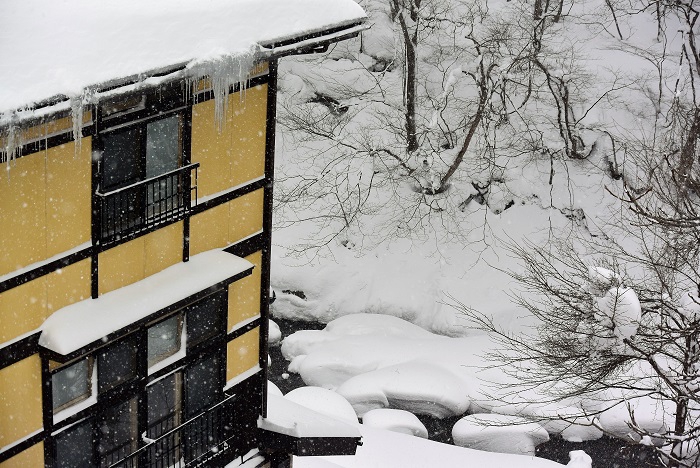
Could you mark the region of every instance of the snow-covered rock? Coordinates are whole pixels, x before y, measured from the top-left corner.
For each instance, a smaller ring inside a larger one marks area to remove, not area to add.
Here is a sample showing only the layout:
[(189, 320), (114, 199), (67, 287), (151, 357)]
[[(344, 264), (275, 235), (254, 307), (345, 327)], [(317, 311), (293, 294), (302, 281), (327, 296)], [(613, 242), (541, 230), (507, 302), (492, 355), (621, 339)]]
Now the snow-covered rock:
[(566, 466), (570, 468), (592, 468), (592, 459), (585, 451), (581, 450), (576, 450), (574, 451), (570, 451), (569, 455), (570, 459), (569, 463)]
[(382, 408), (371, 410), (364, 414), (361, 422), (366, 426), (412, 435), (423, 438), (428, 438), (428, 431), (421, 421), (412, 413), (403, 410)]
[(413, 413), (430, 415), (439, 418), (464, 414), (469, 406), (468, 389), (462, 380), (449, 371), (428, 362), (412, 361), (386, 367), (352, 377), (337, 388), (337, 392), (350, 402), (358, 415), (362, 416), (369, 410), (388, 407), (407, 410)]
[(540, 425), (521, 417), (495, 414), (475, 414), (460, 419), (452, 429), (452, 435), (455, 445), (491, 452), (510, 453), (534, 456), (536, 446), (549, 440), (549, 436), (546, 430)]
[(278, 325), (271, 319), (269, 321), (268, 338), (268, 342), (271, 346), (275, 346), (280, 344), (282, 339), (282, 334), (280, 329)]

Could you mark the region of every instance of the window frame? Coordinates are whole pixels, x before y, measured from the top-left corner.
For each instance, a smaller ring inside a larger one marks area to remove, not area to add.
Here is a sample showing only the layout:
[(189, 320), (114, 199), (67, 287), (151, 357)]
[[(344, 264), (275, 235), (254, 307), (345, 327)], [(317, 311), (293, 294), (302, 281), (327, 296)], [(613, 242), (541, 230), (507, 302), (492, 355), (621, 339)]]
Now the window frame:
[[(51, 386), (51, 405), (53, 414), (55, 415), (65, 410), (91, 398), (95, 393), (96, 389), (93, 386), (93, 374), (95, 371), (95, 361), (93, 355), (87, 355), (65, 364), (56, 365), (50, 370)], [(56, 375), (66, 372), (73, 367), (82, 363), (86, 363), (87, 367), (85, 379), (87, 391), (68, 400), (57, 406), (55, 404), (55, 395), (58, 387), (54, 379)]]

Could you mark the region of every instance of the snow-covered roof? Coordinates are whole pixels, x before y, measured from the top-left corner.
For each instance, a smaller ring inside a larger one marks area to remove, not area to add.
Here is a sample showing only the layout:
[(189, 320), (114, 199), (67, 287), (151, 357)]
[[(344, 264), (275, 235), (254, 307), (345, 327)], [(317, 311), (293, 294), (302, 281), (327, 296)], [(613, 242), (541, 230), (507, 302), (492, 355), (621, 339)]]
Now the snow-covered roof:
[(65, 356), (109, 335), (171, 305), (176, 303), (210, 287), (226, 281), (253, 267), (252, 263), (221, 250), (212, 250), (192, 256), (189, 261), (176, 264), (133, 284), (102, 295), (96, 299), (87, 299), (62, 308), (51, 315), (43, 324), (39, 344), (48, 349)]
[(102, 1), (84, 0), (3, 0), (0, 4), (0, 113), (12, 111), (62, 95), (69, 97), (80, 96), (86, 88), (99, 86), (123, 78), (156, 73), (174, 65), (187, 66), (203, 61), (207, 62), (253, 53), (263, 58), (271, 51), (259, 49), (292, 40), (303, 40), (306, 36), (322, 33), (332, 34), (366, 20), (365, 12), (352, 0), (150, 0), (146, 2), (139, 0)]

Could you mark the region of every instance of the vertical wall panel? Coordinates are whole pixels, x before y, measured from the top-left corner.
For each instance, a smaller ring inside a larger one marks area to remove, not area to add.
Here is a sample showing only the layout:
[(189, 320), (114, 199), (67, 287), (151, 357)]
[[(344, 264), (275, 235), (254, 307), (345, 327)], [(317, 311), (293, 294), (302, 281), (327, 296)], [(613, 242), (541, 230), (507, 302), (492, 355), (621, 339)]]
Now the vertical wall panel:
[(90, 297), (90, 260), (86, 259), (72, 265), (65, 267), (50, 274), (46, 278), (47, 291), (46, 306), (48, 311), (47, 316), (53, 312), (61, 308)]
[(46, 304), (46, 278), (42, 277), (4, 292), (0, 294), (0, 343), (4, 343), (33, 330), (37, 329), (47, 317)]
[(265, 169), (266, 117), (267, 107), (267, 84), (253, 87), (244, 91), (242, 97), (237, 93), (230, 97), (231, 120), (229, 124), (232, 137), (232, 176), (231, 185), (236, 186), (264, 175)]
[(45, 152), (41, 151), (20, 158), (10, 163), (10, 170), (6, 172), (4, 163), (0, 181), (0, 224), (2, 231), (0, 238), (0, 275), (6, 274), (46, 258), (46, 189)]
[(0, 468), (22, 468), (39, 467), (44, 466), (44, 445), (42, 441), (38, 443), (0, 464)]
[(39, 355), (35, 355), (0, 370), (0, 447), (11, 443), (30, 434), (35, 431), (42, 428), (42, 391), (41, 364)]
[(229, 238), (230, 243), (235, 243), (245, 238), (262, 230), (263, 226), (264, 194), (264, 189), (260, 189), (233, 200), (229, 204), (230, 209), (229, 214), (230, 223)]
[(227, 372), (226, 377), (227, 381), (256, 366), (259, 361), (259, 341), (260, 331), (258, 327), (229, 342), (227, 346)]
[(139, 281), (144, 278), (144, 237), (140, 237), (126, 243), (110, 249), (104, 252), (99, 255), (99, 293), (103, 294)]
[(76, 155), (74, 142), (51, 148), (46, 151), (47, 171), (46, 179), (47, 215), (47, 257), (61, 253), (89, 241), (91, 236), (91, 138), (83, 138), (80, 153)]
[(183, 223), (179, 222), (153, 232), (146, 235), (144, 239), (145, 255), (145, 277), (160, 272), (166, 268), (182, 261), (183, 229)]
[(229, 208), (228, 204), (223, 204), (205, 211), (192, 217), (190, 227), (190, 255), (195, 255), (202, 252), (217, 248), (223, 248), (229, 244), (229, 222), (228, 218)]
[(244, 258), (255, 265), (251, 275), (237, 281), (229, 286), (229, 294), (228, 327), (229, 331), (239, 323), (260, 314), (260, 296), (262, 256), (262, 252), (256, 252)]

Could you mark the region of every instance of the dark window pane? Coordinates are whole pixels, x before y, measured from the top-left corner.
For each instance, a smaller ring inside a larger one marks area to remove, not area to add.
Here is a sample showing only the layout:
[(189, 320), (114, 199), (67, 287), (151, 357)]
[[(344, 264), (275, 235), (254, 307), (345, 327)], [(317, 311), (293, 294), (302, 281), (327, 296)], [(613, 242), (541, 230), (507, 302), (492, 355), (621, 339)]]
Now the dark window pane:
[(83, 359), (71, 365), (56, 372), (52, 376), (52, 390), (53, 406), (54, 410), (59, 410), (85, 399), (91, 394), (89, 359)]
[(92, 425), (88, 422), (67, 430), (57, 435), (55, 439), (56, 447), (56, 462), (55, 466), (61, 468), (77, 468), (92, 467)]
[(98, 363), (98, 377), (99, 391), (103, 392), (135, 377), (136, 375), (136, 347), (132, 340), (128, 340), (115, 344), (99, 354)]
[(219, 361), (217, 356), (209, 356), (189, 367), (186, 372), (186, 400), (187, 416), (191, 417), (212, 405), (218, 400), (222, 386), (219, 369)]
[(181, 336), (181, 315), (177, 315), (151, 326), (148, 330), (148, 338), (147, 342), (148, 352), (148, 366), (150, 367), (165, 358), (175, 354), (180, 348)]
[(176, 115), (159, 120), (147, 124), (146, 165), (146, 178), (154, 177), (178, 168), (180, 164), (181, 147), (180, 144), (180, 116)]
[(179, 425), (179, 419), (181, 403), (180, 393), (181, 379), (181, 374), (174, 373), (159, 380), (147, 388), (147, 405), (148, 429), (147, 433), (148, 437), (154, 439), (168, 431)]
[(98, 452), (100, 456), (100, 466), (108, 466), (124, 458), (137, 449), (137, 403), (135, 398), (111, 408), (106, 411), (99, 423), (98, 429), (99, 437)]
[(187, 337), (188, 345), (194, 345), (212, 336), (216, 335), (219, 330), (221, 324), (223, 312), (224, 298), (223, 294), (216, 294), (194, 304), (187, 309), (186, 315)]
[(141, 129), (138, 128), (124, 131), (106, 133), (101, 135), (104, 150), (102, 157), (103, 185), (103, 190), (108, 191), (136, 182), (142, 178), (141, 171)]

